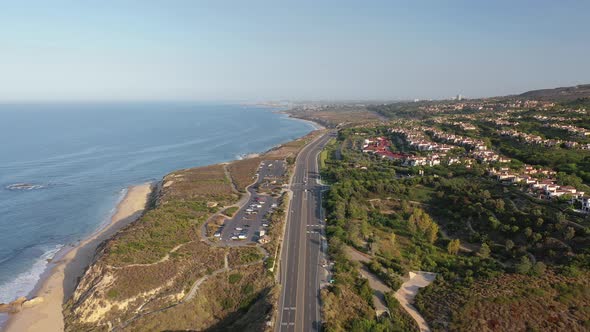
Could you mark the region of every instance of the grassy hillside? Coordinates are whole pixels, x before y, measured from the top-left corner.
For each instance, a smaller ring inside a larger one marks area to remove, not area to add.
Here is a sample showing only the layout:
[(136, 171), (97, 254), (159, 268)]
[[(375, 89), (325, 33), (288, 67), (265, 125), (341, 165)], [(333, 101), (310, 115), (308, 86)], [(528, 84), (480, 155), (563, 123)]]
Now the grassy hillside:
[[(225, 247), (215, 246), (203, 240), (200, 233), (202, 224), (215, 213), (223, 211), (238, 201), (245, 186), (252, 182), (260, 159), (254, 158), (223, 165), (215, 165), (176, 171), (164, 177), (155, 205), (142, 216), (100, 247), (97, 260), (84, 275), (71, 299), (63, 306), (67, 331), (106, 331), (114, 328), (129, 331), (162, 330), (218, 330), (237, 329), (249, 331), (263, 331), (273, 314), (278, 291), (273, 276), (269, 269), (280, 238), (283, 209), (279, 209), (270, 217), (274, 222), (268, 233), (272, 241), (265, 245), (266, 250), (256, 247)], [(315, 136), (317, 132), (272, 150), (261, 158), (280, 159), (294, 158), (300, 149)]]

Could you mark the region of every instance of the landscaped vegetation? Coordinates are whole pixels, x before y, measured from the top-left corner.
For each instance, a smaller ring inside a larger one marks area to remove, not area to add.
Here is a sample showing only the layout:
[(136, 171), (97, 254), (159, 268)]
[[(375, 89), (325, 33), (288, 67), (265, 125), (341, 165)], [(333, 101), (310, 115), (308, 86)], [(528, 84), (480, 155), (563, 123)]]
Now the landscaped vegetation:
[[(380, 136), (390, 137), (386, 127), (366, 126), (339, 130), (338, 142), (326, 149), (322, 178), (332, 185), (324, 200), (328, 219), (327, 233), (329, 240), (334, 282), (323, 294), (326, 329), (330, 331), (356, 330), (361, 331), (390, 330), (406, 331), (417, 328), (392, 296), (387, 297), (390, 314), (375, 319), (374, 303), (366, 280), (359, 276), (359, 265), (347, 253), (346, 247), (352, 247), (373, 258), (367, 265), (371, 271), (395, 291), (410, 271), (428, 271), (438, 273), (435, 282), (418, 293), (416, 305), (433, 330), (484, 330), (513, 331), (505, 316), (516, 304), (522, 314), (520, 327), (524, 330), (585, 330), (590, 323), (584, 307), (590, 304), (590, 298), (583, 289), (588, 281), (590, 233), (587, 218), (582, 214), (572, 212), (565, 200), (551, 202), (533, 197), (518, 186), (504, 184), (486, 175), (486, 165), (477, 163), (467, 166), (462, 164), (427, 167), (407, 167), (397, 162), (361, 152), (363, 139)], [(562, 176), (567, 180), (583, 187), (583, 181)], [(403, 146), (392, 144), (395, 153)], [(516, 154), (512, 164), (519, 166)], [(582, 163), (581, 171), (589, 168)]]

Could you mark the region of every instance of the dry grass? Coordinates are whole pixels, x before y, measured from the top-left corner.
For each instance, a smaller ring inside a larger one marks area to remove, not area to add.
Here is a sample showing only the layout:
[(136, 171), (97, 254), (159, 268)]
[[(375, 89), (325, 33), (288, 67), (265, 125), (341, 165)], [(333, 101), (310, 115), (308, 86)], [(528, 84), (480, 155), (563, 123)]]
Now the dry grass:
[(209, 166), (195, 168), (173, 172), (165, 177), (163, 183), (161, 202), (177, 200), (190, 200), (204, 198), (211, 200), (226, 201), (235, 196), (232, 191), (230, 180), (226, 177), (223, 165), (213, 165)]
[(202, 284), (197, 295), (192, 301), (181, 304), (165, 311), (142, 317), (133, 322), (126, 330), (131, 331), (191, 330), (202, 330), (210, 328), (217, 330), (225, 330), (234, 326), (247, 316), (255, 318), (248, 326), (251, 330), (260, 330), (270, 310), (268, 305), (260, 305), (260, 301), (264, 302), (264, 297), (271, 286), (272, 279), (267, 276), (265, 271), (260, 264), (244, 268), (239, 270), (240, 278), (236, 281), (235, 276), (230, 283), (230, 275), (235, 275), (236, 271), (220, 274)]
[(346, 331), (350, 322), (348, 319), (359, 317), (370, 317), (374, 316), (374, 309), (369, 306), (368, 303), (352, 290), (343, 285), (339, 285), (339, 291), (337, 296), (334, 292), (328, 292), (326, 289), (322, 290), (322, 301), (324, 302), (322, 308), (322, 314), (326, 329), (330, 331)]
[(263, 159), (259, 157), (254, 158), (250, 158), (241, 160), (234, 161), (227, 166), (231, 176), (233, 182), (237, 189), (241, 192), (245, 192), (246, 187), (251, 184), (255, 181), (255, 174), (258, 168), (260, 163)]
[[(166, 293), (170, 294), (181, 292), (193, 282), (206, 273), (223, 267), (223, 258), (225, 251), (223, 248), (211, 247), (200, 241), (196, 241), (188, 244), (171, 254), (167, 260), (157, 264), (141, 266), (132, 266), (117, 270), (114, 274), (116, 278), (116, 282), (109, 289), (115, 290), (118, 295), (119, 299), (124, 299), (139, 293), (145, 292), (158, 287), (171, 280), (175, 280), (174, 286), (166, 289)], [(200, 257), (196, 261), (194, 257)]]
[(310, 142), (315, 138), (325, 133), (325, 130), (317, 130), (311, 132), (305, 136), (301, 138), (291, 141), (269, 151), (262, 156), (265, 159), (274, 160), (291, 158), (295, 158), (297, 154), (304, 146)]
[(228, 257), (228, 262), (230, 267), (233, 267), (251, 263), (257, 261), (262, 260), (263, 256), (259, 249), (253, 246), (251, 247), (247, 247), (231, 248)]
[(130, 264), (144, 264), (153, 263), (161, 259), (173, 248), (177, 245), (199, 239), (199, 225), (205, 220), (207, 216), (216, 211), (216, 208), (208, 208), (205, 202), (196, 202), (168, 201), (167, 203), (149, 211), (137, 221), (128, 226), (106, 245), (106, 250), (103, 258), (106, 264), (117, 266), (124, 266)]
[(295, 117), (317, 122), (325, 126), (335, 126), (339, 124), (348, 124), (361, 125), (371, 123), (375, 123), (381, 121), (382, 119), (378, 114), (367, 110), (363, 107), (350, 108), (344, 107), (331, 107), (323, 110), (315, 111), (295, 111), (290, 113)]
[(451, 289), (440, 283), (433, 284), (437, 288), (422, 295), (419, 301), (425, 306), (424, 315), (435, 331), (445, 331), (449, 329), (459, 331), (587, 331), (590, 327), (590, 281), (588, 272), (576, 277), (566, 277), (549, 271), (544, 276), (530, 276), (515, 274), (505, 274), (489, 280), (480, 280), (460, 294), (452, 292)]

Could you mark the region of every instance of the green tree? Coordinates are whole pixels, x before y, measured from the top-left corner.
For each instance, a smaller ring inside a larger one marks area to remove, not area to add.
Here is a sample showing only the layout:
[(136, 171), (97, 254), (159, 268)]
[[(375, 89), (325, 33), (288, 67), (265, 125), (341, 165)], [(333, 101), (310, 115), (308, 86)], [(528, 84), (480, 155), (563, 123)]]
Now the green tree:
[(500, 212), (504, 212), (505, 208), (505, 202), (501, 199), (497, 199), (495, 202), (496, 207), (496, 211)]
[(546, 265), (542, 262), (538, 262), (534, 265), (533, 269), (533, 273), (536, 275), (540, 275), (539, 276), (544, 274), (546, 270)]
[(454, 239), (450, 241), (447, 246), (447, 252), (452, 255), (456, 255), (459, 251), (460, 247), (460, 240), (458, 239)]
[(431, 223), (427, 230), (426, 231), (426, 236), (428, 240), (430, 243), (434, 243), (436, 240), (438, 236), (438, 232), (439, 228), (437, 224), (433, 222), (431, 222)]
[(557, 212), (555, 216), (556, 219), (559, 224), (560, 222), (560, 224), (565, 222), (566, 220), (566, 218), (564, 214), (560, 212)]
[(505, 246), (506, 250), (510, 251), (511, 250), (514, 248), (514, 242), (512, 240), (508, 239), (509, 240), (506, 240)]
[(519, 263), (517, 264), (516, 265), (516, 272), (522, 274), (528, 274), (530, 271), (532, 267), (532, 264), (530, 260), (527, 256), (522, 256)]
[(488, 258), (489, 257), (491, 252), (490, 248), (487, 243), (483, 243), (480, 248), (478, 254), (479, 252), (480, 257), (484, 258)]
[(572, 239), (575, 235), (575, 229), (573, 227), (569, 226), (568, 226), (565, 231), (564, 233), (564, 237), (567, 241), (568, 240)]

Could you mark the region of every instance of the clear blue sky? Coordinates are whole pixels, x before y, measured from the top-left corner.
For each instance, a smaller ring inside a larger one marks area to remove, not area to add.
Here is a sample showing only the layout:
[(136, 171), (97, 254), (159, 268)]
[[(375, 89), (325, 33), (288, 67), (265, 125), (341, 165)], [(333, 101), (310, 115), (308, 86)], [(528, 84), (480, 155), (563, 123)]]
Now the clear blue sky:
[(590, 83), (590, 1), (473, 1), (345, 1), (180, 1), (170, 0), (32, 1), (20, 0), (0, 3), (0, 100), (120, 100), (173, 99), (216, 100), (440, 98), (462, 93), (467, 96), (487, 96), (521, 92), (529, 89)]

